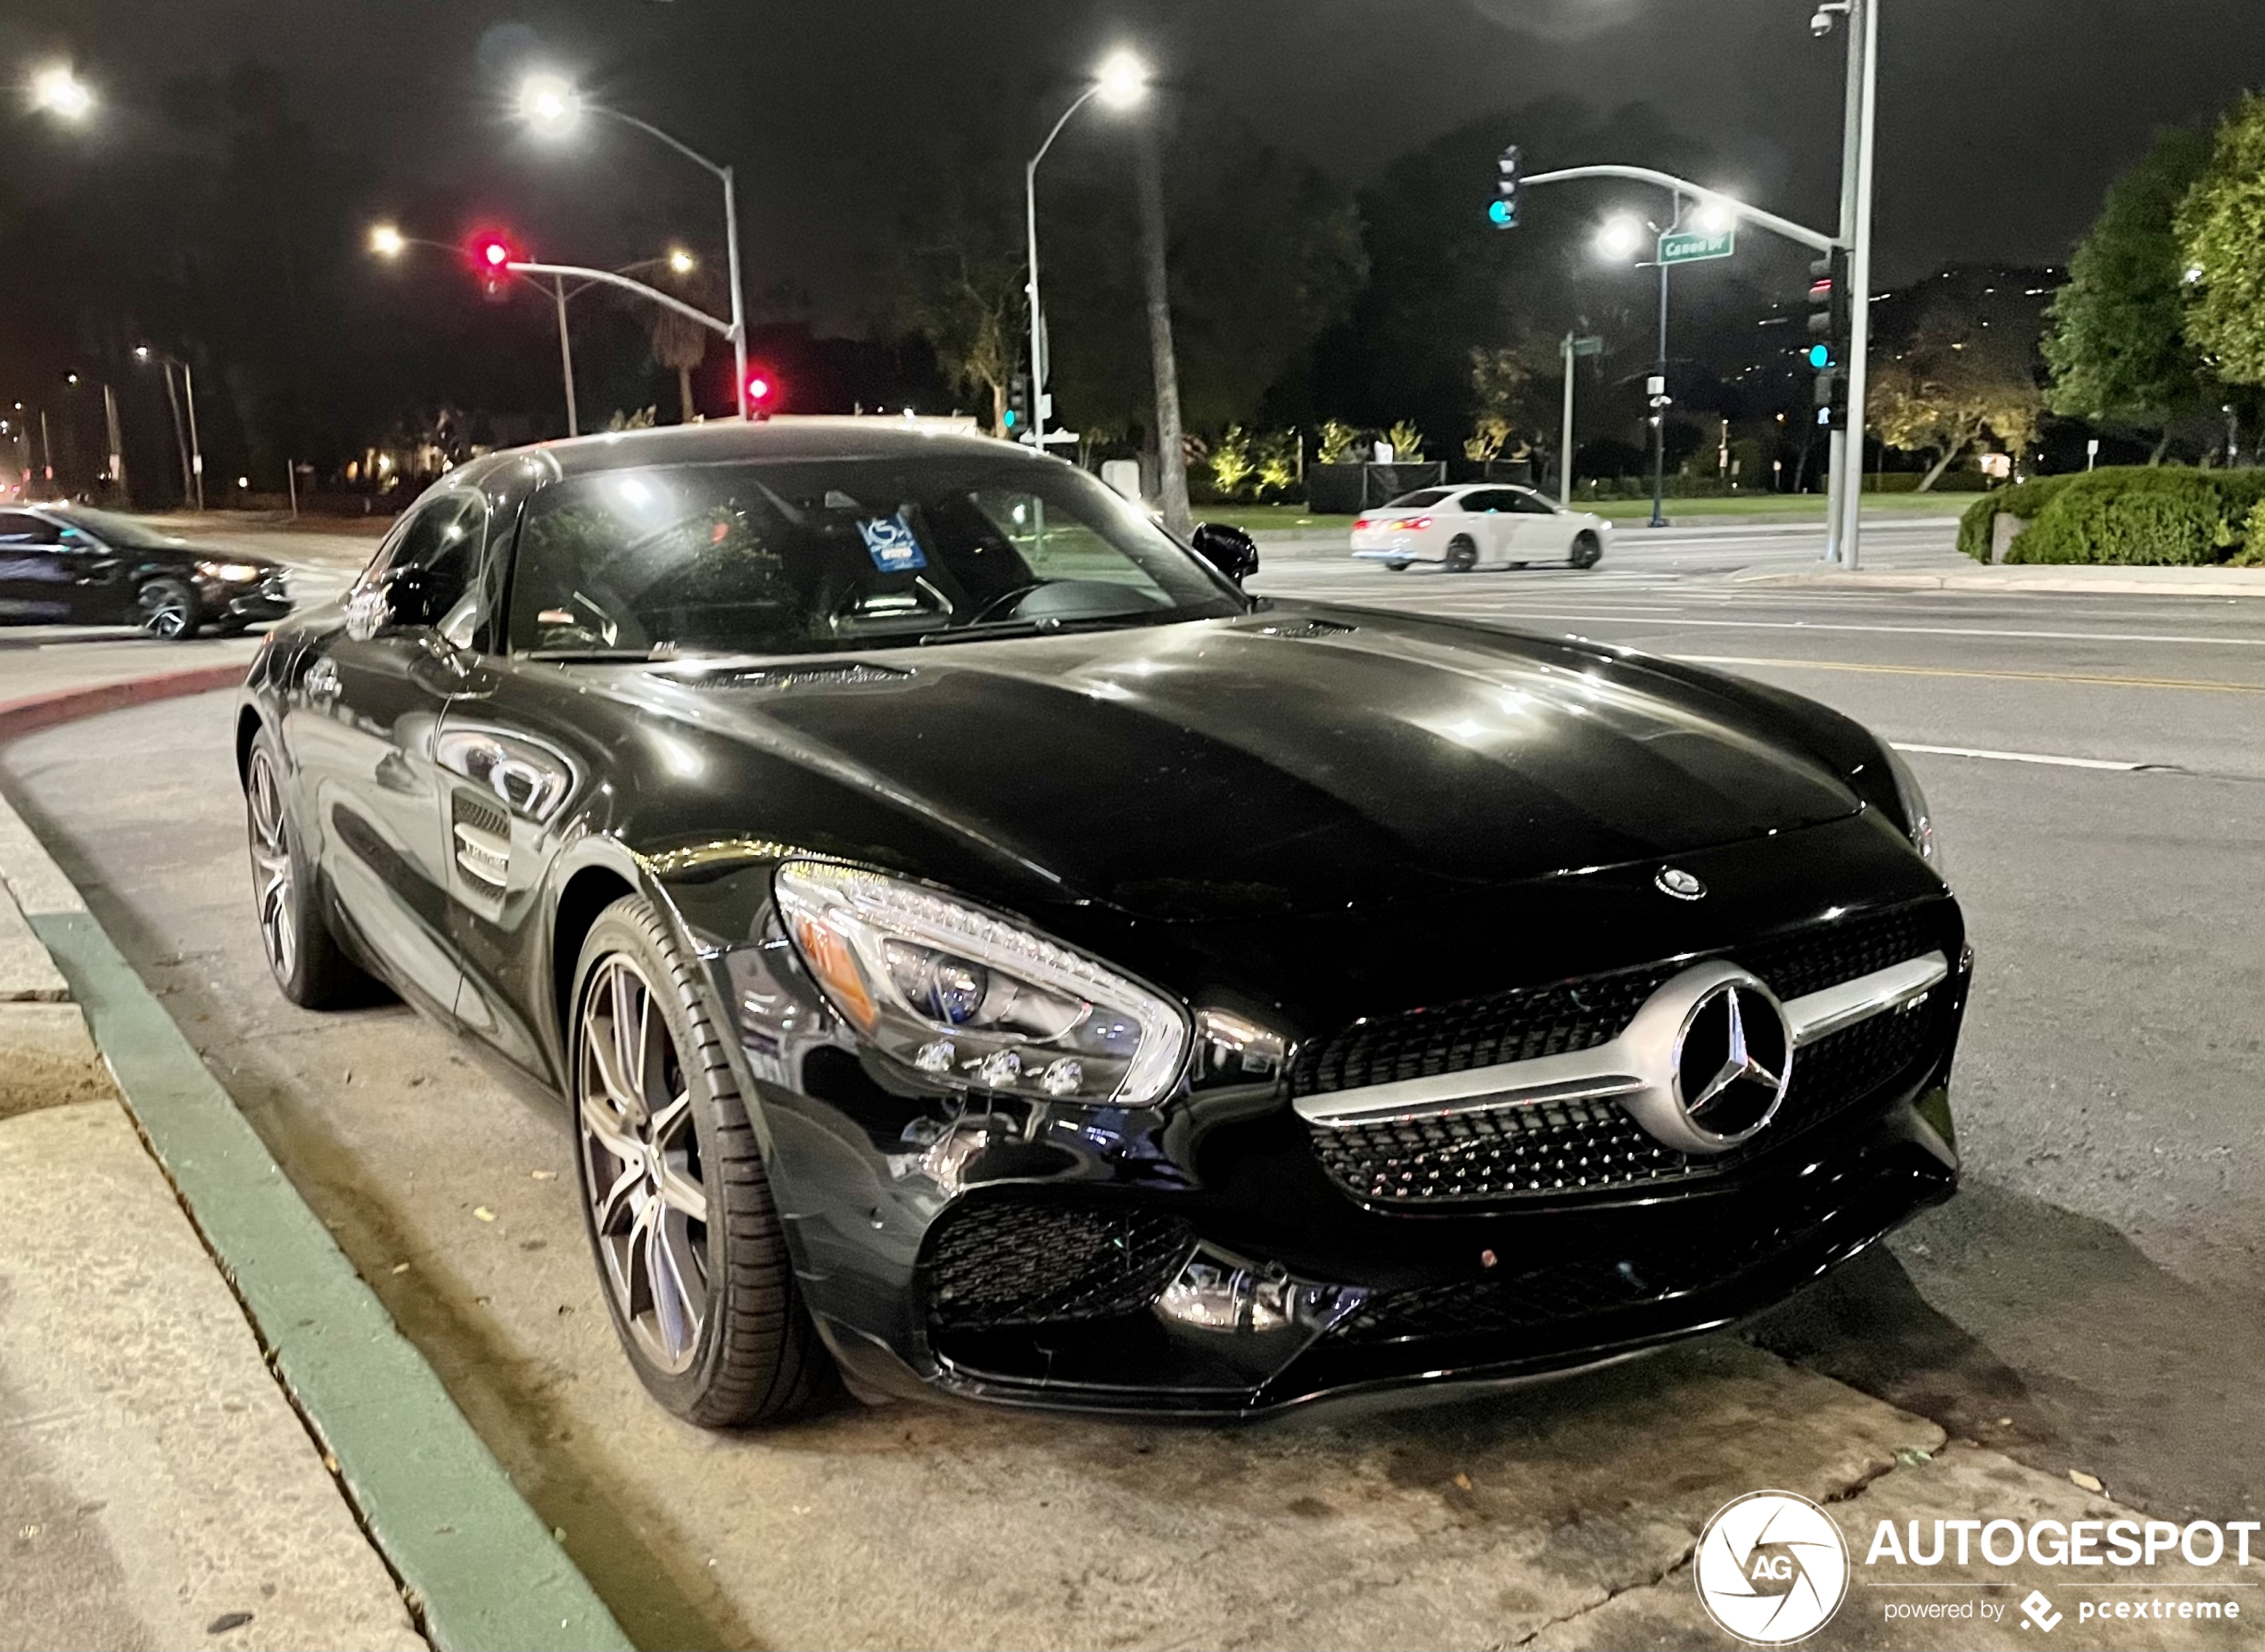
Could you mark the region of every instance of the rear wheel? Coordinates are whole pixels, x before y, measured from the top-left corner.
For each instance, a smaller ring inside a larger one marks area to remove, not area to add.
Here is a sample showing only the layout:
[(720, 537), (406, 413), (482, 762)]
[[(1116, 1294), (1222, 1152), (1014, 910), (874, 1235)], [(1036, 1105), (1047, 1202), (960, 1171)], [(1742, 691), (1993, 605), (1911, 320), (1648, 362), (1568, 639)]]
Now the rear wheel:
[(758, 1144), (727, 1060), (696, 960), (686, 956), (649, 902), (630, 895), (602, 912), (586, 939), (575, 979), (572, 1083), (585, 1221), (618, 1337), (640, 1380), (668, 1410), (695, 1425), (718, 1428), (774, 1421), (807, 1406), (828, 1385), (832, 1367), (801, 1299)]
[(1602, 547), (1596, 534), (1591, 530), (1582, 530), (1574, 540), (1569, 559), (1571, 567), (1584, 570), (1594, 567), (1602, 558)]
[(257, 921), (264, 953), (279, 988), (290, 1001), (312, 1010), (336, 1008), (368, 1001), (375, 983), (344, 954), (317, 901), (314, 876), (287, 806), (282, 764), (271, 735), (263, 728), (255, 737), (245, 768), (247, 825)]
[(1475, 542), (1467, 535), (1456, 535), (1446, 547), (1445, 564), (1446, 571), (1453, 573), (1469, 572), (1476, 567), (1478, 556)]
[(195, 589), (184, 581), (165, 576), (144, 583), (137, 595), (137, 607), (143, 629), (152, 637), (166, 641), (186, 640), (195, 637), (202, 623), (201, 606)]

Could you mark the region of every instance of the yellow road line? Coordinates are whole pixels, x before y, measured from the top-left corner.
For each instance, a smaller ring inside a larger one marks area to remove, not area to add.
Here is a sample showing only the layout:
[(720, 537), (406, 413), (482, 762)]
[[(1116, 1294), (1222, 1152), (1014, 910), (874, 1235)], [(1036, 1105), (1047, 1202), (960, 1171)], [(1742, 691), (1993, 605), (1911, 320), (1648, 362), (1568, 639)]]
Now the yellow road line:
[(2265, 694), (2265, 684), (2071, 673), (1997, 670), (1775, 658), (1684, 655), (1673, 656), (1687, 662), (1715, 666), (1811, 670), (1946, 678), (2106, 686), (2110, 686)]

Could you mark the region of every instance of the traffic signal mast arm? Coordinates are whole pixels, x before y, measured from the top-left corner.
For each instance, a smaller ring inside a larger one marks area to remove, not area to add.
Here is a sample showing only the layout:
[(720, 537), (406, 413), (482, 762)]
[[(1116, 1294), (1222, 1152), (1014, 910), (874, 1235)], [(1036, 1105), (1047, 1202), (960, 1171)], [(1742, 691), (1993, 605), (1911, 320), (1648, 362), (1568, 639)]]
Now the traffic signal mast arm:
[(1841, 244), (1834, 238), (1729, 196), (1653, 168), (1618, 165), (1598, 165), (1568, 168), (1523, 177), (1524, 186), (1585, 179), (1620, 179), (1647, 183), (1675, 192), (1701, 203), (1717, 206), (1738, 220), (1751, 223), (1821, 253), (1828, 253)]
[(661, 305), (729, 339), (734, 335), (733, 325), (650, 285), (618, 273), (589, 267), (513, 260), (499, 267), (509, 274), (573, 278), (620, 287)]

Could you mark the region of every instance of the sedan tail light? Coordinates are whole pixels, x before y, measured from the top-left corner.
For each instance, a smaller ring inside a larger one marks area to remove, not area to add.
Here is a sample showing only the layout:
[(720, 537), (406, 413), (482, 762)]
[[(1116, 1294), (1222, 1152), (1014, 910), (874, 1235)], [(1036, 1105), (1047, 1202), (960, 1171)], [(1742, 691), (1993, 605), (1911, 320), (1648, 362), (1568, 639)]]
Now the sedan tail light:
[(1408, 531), (1419, 531), (1429, 528), (1434, 521), (1429, 515), (1400, 519), (1393, 524), (1394, 530)]
[(1363, 515), (1356, 519), (1353, 525), (1353, 531), (1361, 531), (1369, 530), (1372, 525), (1371, 520)]

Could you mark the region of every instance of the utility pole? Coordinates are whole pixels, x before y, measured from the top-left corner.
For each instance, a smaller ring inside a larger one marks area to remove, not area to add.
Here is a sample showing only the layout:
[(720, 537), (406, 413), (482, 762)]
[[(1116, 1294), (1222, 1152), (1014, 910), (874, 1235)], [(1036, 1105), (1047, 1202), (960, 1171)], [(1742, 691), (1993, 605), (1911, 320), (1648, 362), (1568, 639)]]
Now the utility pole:
[(1167, 239), (1163, 193), (1160, 144), (1154, 120), (1141, 124), (1136, 140), (1136, 160), (1149, 322), (1157, 397), (1160, 501), (1165, 526), (1173, 534), (1185, 539), (1192, 530), (1168, 284)]
[[(1669, 399), (1667, 390), (1668, 366), (1669, 266), (1663, 257), (1659, 261), (1660, 286), (1658, 325), (1658, 352), (1655, 371), (1648, 387), (1654, 438), (1651, 517), (1648, 525), (1655, 530), (1668, 525), (1663, 513), (1665, 420)], [(1674, 199), (1674, 215), (1669, 232), (1680, 225), (1684, 200), (1679, 193)]]
[(194, 489), (195, 508), (201, 514), (205, 510), (204, 481), (204, 462), (200, 441), (194, 405), (193, 372), (185, 358), (180, 363), (183, 378), (183, 399), (186, 408)]
[[(1845, 86), (1841, 185), (1838, 239), (1844, 247), (1852, 244), (1857, 213), (1857, 152), (1861, 141), (1865, 48), (1858, 7), (1864, 0), (1847, 0), (1845, 13), (1849, 21)], [(1828, 483), (1827, 539), (1824, 560), (1831, 564), (1842, 561), (1843, 514), (1851, 470), (1848, 458), (1847, 429), (1835, 425), (1828, 429)], [(1830, 7), (1816, 14), (1829, 21)], [(1851, 291), (1847, 299), (1852, 306), (1855, 295)], [(1845, 374), (1849, 366), (1844, 361), (1841, 369)], [(1829, 340), (1838, 349), (1841, 341)]]
[(120, 423), (117, 402), (112, 387), (106, 380), (103, 384), (108, 462), (107, 472), (109, 481), (122, 493), (125, 483), (125, 473)]

